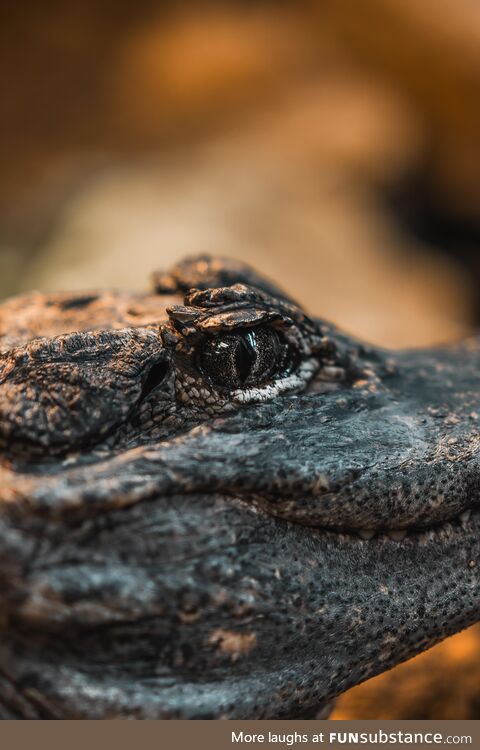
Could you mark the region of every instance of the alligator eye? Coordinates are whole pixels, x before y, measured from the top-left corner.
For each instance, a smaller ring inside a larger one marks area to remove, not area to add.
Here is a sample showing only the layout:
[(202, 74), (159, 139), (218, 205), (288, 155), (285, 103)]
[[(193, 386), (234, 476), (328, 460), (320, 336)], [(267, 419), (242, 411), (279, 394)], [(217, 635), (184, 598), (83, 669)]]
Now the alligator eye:
[(245, 387), (254, 387), (266, 382), (284, 368), (287, 358), (287, 346), (281, 341), (277, 332), (272, 328), (254, 328), (243, 331), (223, 334), (213, 337), (207, 341), (201, 354), (201, 370), (216, 384), (226, 388), (235, 389)]

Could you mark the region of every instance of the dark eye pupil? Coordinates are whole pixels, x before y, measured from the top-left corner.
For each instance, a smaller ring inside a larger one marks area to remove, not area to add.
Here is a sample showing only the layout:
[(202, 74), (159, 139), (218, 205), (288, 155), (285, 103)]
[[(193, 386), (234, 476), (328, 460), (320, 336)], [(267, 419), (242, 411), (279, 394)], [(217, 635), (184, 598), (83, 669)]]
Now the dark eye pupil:
[(264, 328), (258, 328), (236, 333), (221, 334), (210, 339), (206, 343), (201, 354), (200, 366), (204, 373), (216, 384), (228, 388), (254, 387), (264, 382), (273, 376), (278, 368), (282, 347), (277, 333), (274, 329)]
[(247, 337), (241, 337), (235, 349), (235, 363), (239, 379), (243, 383), (246, 381), (256, 360), (256, 354), (254, 346), (248, 339)]

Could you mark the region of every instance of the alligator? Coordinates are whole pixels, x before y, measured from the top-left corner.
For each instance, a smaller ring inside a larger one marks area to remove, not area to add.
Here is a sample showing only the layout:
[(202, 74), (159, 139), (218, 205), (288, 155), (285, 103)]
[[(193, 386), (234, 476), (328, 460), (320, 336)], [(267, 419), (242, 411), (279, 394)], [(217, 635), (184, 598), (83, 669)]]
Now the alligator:
[(0, 307), (0, 474), (0, 717), (7, 719), (219, 719), (312, 718), (326, 715), (334, 698), (349, 688), (405, 660), (480, 619), (480, 406), (479, 401), (480, 337), (436, 349), (387, 351), (350, 337), (326, 321), (309, 318), (284, 292), (238, 261), (198, 255), (154, 276), (154, 292), (33, 293), (6, 300)]

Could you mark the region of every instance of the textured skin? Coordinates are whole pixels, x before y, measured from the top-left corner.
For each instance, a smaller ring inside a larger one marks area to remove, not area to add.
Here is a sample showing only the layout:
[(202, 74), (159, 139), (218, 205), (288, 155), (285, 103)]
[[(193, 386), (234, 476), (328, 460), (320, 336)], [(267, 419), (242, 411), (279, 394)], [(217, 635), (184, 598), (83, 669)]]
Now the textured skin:
[[(387, 352), (363, 345), (321, 321), (312, 322), (285, 295), (240, 264), (206, 257), (186, 261), (169, 274), (155, 276), (156, 295), (117, 293), (34, 295), (9, 300), (0, 307), (0, 441), (2, 445), (0, 527), (0, 715), (4, 718), (307, 718), (316, 716), (336, 695), (480, 619), (479, 339), (437, 351)], [(252, 375), (240, 388), (223, 387), (200, 357), (206, 340), (253, 329), (265, 345), (258, 362), (273, 345), (263, 332), (274, 329), (291, 364), (259, 384)]]

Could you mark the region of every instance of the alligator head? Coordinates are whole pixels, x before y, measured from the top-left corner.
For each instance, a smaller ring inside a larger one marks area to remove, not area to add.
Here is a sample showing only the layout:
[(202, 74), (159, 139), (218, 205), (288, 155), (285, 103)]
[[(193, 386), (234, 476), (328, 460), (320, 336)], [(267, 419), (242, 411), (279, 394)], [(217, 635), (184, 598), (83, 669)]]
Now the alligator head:
[(241, 264), (204, 257), (185, 261), (168, 274), (155, 276), (155, 294), (104, 293), (32, 295), (7, 301), (0, 309), (2, 352), (0, 362), (0, 440), (2, 453), (0, 505), (0, 716), (39, 718), (299, 718), (316, 716), (336, 695), (480, 619), (479, 339), (436, 351), (386, 352), (357, 342), (323, 321), (312, 321), (280, 291)]

